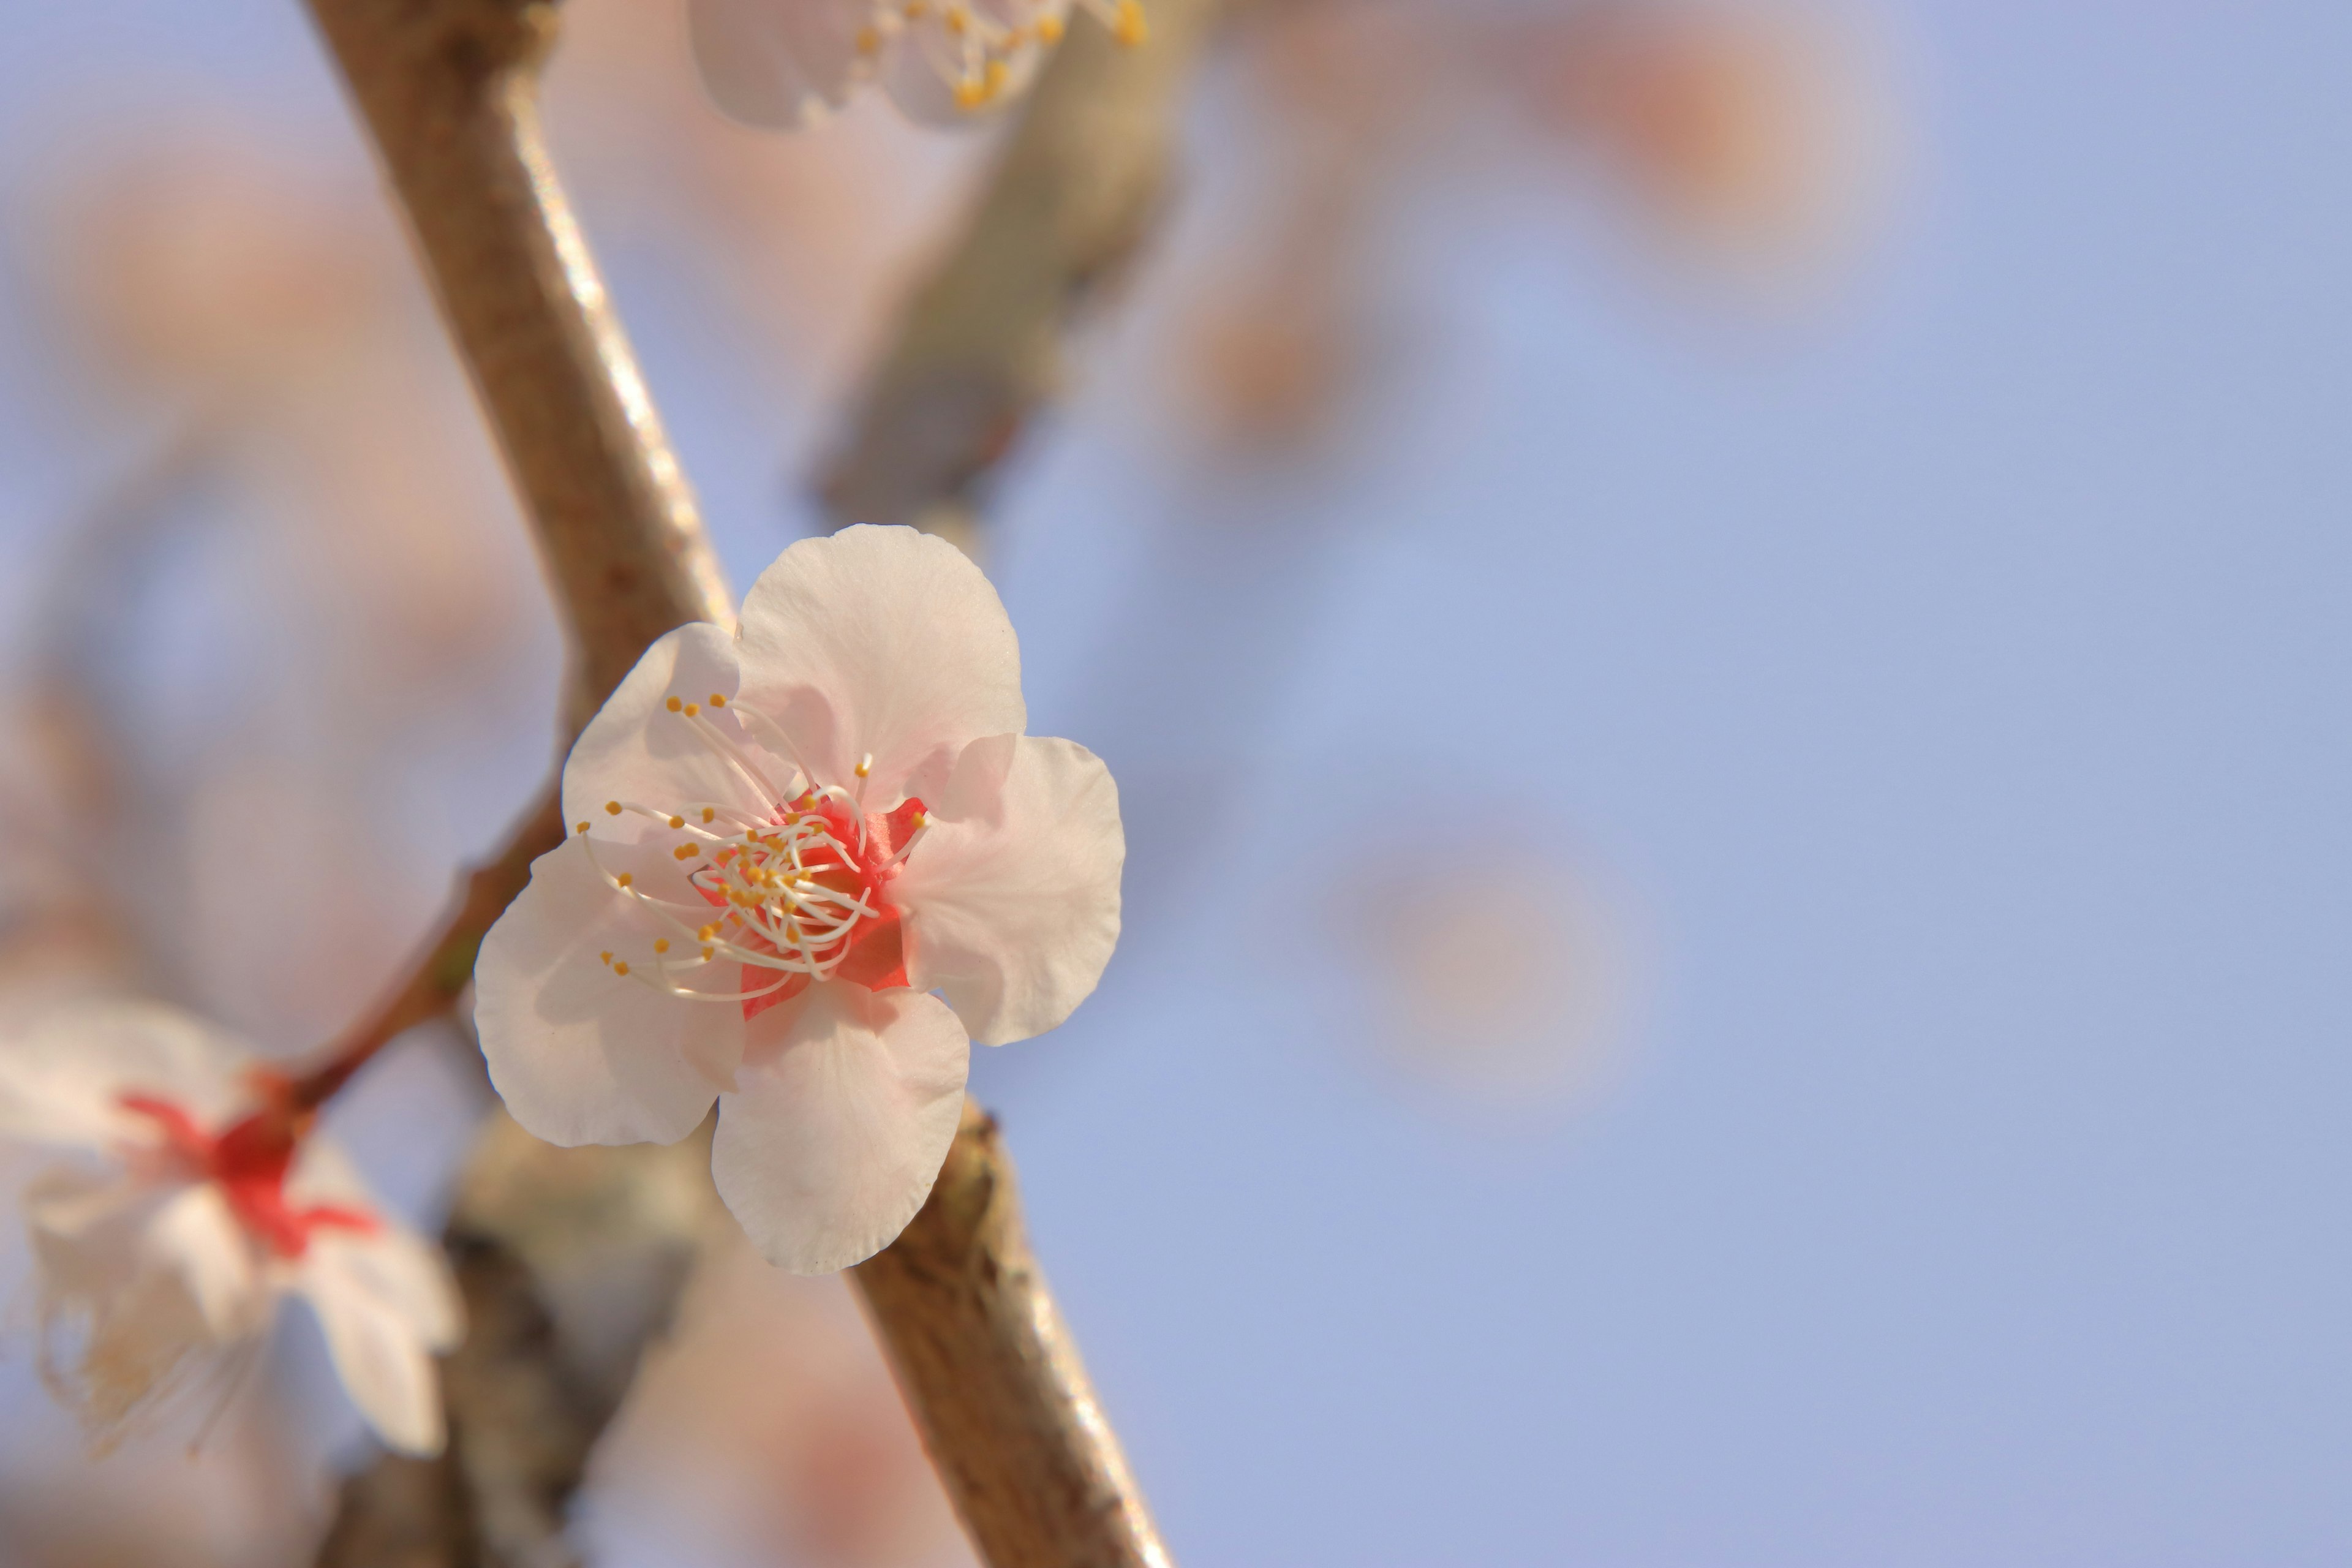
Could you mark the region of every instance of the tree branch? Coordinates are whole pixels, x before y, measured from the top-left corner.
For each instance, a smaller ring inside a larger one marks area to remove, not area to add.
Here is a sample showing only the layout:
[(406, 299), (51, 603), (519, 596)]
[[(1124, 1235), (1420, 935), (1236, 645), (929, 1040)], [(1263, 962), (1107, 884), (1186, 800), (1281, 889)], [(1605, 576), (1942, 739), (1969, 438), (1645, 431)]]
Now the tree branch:
[[(656, 636), (690, 618), (729, 623), (729, 599), (693, 504), (551, 169), (536, 120), (537, 71), (555, 37), (551, 0), (307, 0), (377, 145), (541, 542), (577, 649), (576, 728)], [(438, 1461), (383, 1460), (347, 1484), (320, 1561), (334, 1568), (559, 1565), (578, 1560), (562, 1535), (563, 1510), (649, 1339), (660, 1331), (713, 1212), (707, 1137), (675, 1146), (554, 1151), (499, 1116), (461, 1179), (446, 1236), (470, 1311), (467, 1341), (442, 1368), (452, 1441)], [(970, 1106), (940, 1184), (905, 1238), (856, 1273), (952, 1499), (993, 1568), (1119, 1568), (1168, 1562), (1028, 1249), (993, 1125)], [(475, 877), (415, 974), (350, 1040), (419, 1020), (455, 995), (448, 983), (531, 858), (527, 836)], [(1170, 12), (1204, 0), (1160, 0)]]
[(1170, 1568), (1171, 1561), (1028, 1243), (1011, 1164), (993, 1120), (968, 1099), (961, 1128), (929, 1199), (898, 1242), (852, 1271), (952, 1502), (984, 1561), (997, 1568)]
[(1064, 340), (1089, 301), (1116, 283), (1138, 252), (1161, 206), (1186, 94), (1220, 12), (1220, 0), (1150, 0), (1150, 41), (1125, 48), (1081, 11), (1032, 91), (1022, 118), (961, 234), (904, 308), (893, 340), (869, 377), (846, 441), (822, 475), (818, 489), (835, 527), (860, 522), (910, 523), (955, 536), (971, 525), (989, 478), (1037, 412), (1059, 395), (1066, 377)]

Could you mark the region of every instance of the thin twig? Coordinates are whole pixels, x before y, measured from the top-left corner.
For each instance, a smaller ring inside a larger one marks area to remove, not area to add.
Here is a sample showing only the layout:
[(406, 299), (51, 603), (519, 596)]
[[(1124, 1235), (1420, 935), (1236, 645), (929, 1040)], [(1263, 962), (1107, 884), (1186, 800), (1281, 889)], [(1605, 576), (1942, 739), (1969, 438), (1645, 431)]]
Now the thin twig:
[(902, 310), (892, 341), (869, 376), (847, 438), (818, 484), (835, 527), (860, 522), (911, 523), (957, 538), (972, 524), (989, 479), (1038, 411), (1059, 396), (1066, 378), (1065, 340), (1088, 303), (1116, 283), (1151, 231), (1166, 189), (1182, 106), (1224, 0), (1150, 0), (1150, 41), (1125, 48), (1082, 14), (1045, 70), (964, 227)]
[[(651, 639), (687, 619), (729, 620), (726, 593), (685, 486), (549, 163), (534, 111), (538, 68), (555, 36), (550, 0), (308, 0), (376, 142), (539, 535), (576, 640), (582, 715), (615, 685)], [(340, 1568), (570, 1563), (562, 1512), (647, 1339), (660, 1331), (710, 1213), (707, 1144), (559, 1151), (531, 1142), (500, 1116), (461, 1181), (447, 1237), (472, 1315), (467, 1343), (443, 1367), (452, 1444), (438, 1462), (384, 1460), (349, 1484), (320, 1562)], [(1167, 1562), (1023, 1237), (1013, 1189), (991, 1123), (971, 1111), (938, 1190), (904, 1240), (857, 1274), (957, 1506), (994, 1568), (1108, 1568)], [(425, 964), (347, 1045), (435, 1005), (512, 870), (505, 858), (478, 876)]]

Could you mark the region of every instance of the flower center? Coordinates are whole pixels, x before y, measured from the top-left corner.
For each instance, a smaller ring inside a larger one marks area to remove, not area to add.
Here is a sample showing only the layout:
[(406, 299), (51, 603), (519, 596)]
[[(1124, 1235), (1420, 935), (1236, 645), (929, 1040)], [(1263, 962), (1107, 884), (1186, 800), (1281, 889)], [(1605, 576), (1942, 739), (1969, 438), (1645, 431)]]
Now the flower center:
[(154, 1123), (163, 1139), (161, 1152), (188, 1175), (217, 1184), (244, 1228), (278, 1257), (295, 1259), (304, 1256), (313, 1232), (326, 1227), (368, 1234), (379, 1227), (375, 1217), (362, 1211), (338, 1205), (293, 1205), (287, 1197), (284, 1185), (308, 1119), (283, 1105), (280, 1079), (264, 1079), (265, 1105), (215, 1134), (206, 1133), (182, 1105), (160, 1097), (130, 1091), (117, 1097), (121, 1107)]
[[(1063, 37), (1066, 6), (1045, 0), (1017, 0), (996, 8), (1013, 18), (1003, 21), (964, 0), (876, 0), (869, 24), (859, 30), (856, 40), (860, 56), (869, 63), (880, 55), (885, 40), (904, 31), (932, 71), (951, 89), (957, 107), (971, 112), (995, 102), (1013, 83), (1013, 58), (1031, 45), (1051, 47)], [(1120, 45), (1142, 44), (1149, 31), (1141, 0), (1076, 0), (1102, 22)]]
[[(603, 806), (608, 816), (637, 815), (656, 819), (667, 833), (673, 859), (695, 863), (686, 879), (699, 904), (662, 898), (639, 885), (635, 876), (596, 862), (608, 885), (633, 901), (658, 934), (636, 953), (603, 952), (600, 959), (614, 973), (687, 1000), (740, 1003), (747, 1019), (802, 992), (812, 981), (839, 979), (877, 989), (908, 984), (899, 915), (883, 893), (930, 823), (923, 801), (910, 796), (887, 813), (866, 813), (861, 800), (871, 757), (857, 764), (858, 789), (814, 785), (802, 769), (790, 794), (773, 788), (753, 757), (699, 705), (673, 696), (667, 704), (775, 805), (761, 815), (711, 801), (679, 803), (672, 809), (614, 799)], [(574, 826), (594, 859), (598, 849), (583, 820)], [(765, 725), (751, 710), (731, 710), (749, 728)], [(726, 699), (712, 695), (709, 709), (726, 710)]]

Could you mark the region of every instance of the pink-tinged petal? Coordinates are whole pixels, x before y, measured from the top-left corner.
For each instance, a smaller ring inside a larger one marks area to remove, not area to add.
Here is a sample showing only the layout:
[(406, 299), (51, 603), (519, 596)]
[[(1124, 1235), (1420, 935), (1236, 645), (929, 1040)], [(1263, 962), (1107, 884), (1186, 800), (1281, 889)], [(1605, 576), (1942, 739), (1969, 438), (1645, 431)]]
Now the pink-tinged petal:
[(824, 1274), (863, 1261), (896, 1238), (925, 1201), (956, 1131), (969, 1061), (968, 1040), (955, 1015), (936, 998), (908, 990), (872, 992), (846, 983), (824, 983), (762, 1016), (734, 1092), (723, 1097), (713, 1150), (713, 1177), (724, 1201), (765, 1258), (795, 1274)]
[(262, 1331), (271, 1320), (272, 1309), (256, 1250), (216, 1184), (206, 1182), (188, 1185), (158, 1208), (142, 1239), (150, 1266), (180, 1278), (213, 1335), (225, 1341)]
[(446, 1436), (431, 1351), (455, 1343), (457, 1305), (445, 1274), (425, 1265), (420, 1243), (400, 1232), (368, 1237), (320, 1237), (303, 1261), (298, 1285), (320, 1321), (337, 1373), (354, 1403), (389, 1447), (415, 1456), (438, 1453)]
[[(583, 821), (599, 836), (631, 840), (661, 831), (662, 823), (635, 812), (610, 815), (607, 803), (630, 803), (663, 812), (679, 812), (691, 804), (769, 807), (766, 792), (709, 736), (714, 726), (740, 751), (740, 729), (730, 714), (708, 707), (712, 693), (732, 700), (739, 686), (734, 638), (717, 626), (697, 621), (674, 629), (654, 642), (581, 734), (565, 763), (562, 790), (567, 826), (575, 831)], [(772, 784), (780, 792), (792, 784), (788, 772)], [(683, 710), (688, 702), (703, 710), (690, 720)], [(681, 700), (678, 712), (667, 707), (672, 698)]]
[(289, 1203), (299, 1208), (326, 1205), (365, 1215), (374, 1222), (373, 1229), (356, 1230), (322, 1226), (313, 1231), (306, 1260), (329, 1259), (400, 1316), (429, 1349), (439, 1351), (455, 1346), (464, 1321), (455, 1282), (441, 1249), (391, 1216), (339, 1146), (320, 1133), (305, 1138), (286, 1186)]
[(170, 1100), (205, 1125), (227, 1119), (251, 1098), (244, 1075), (254, 1060), (246, 1047), (168, 1006), (123, 1001), (94, 1001), (61, 1005), (0, 1041), (0, 1132), (41, 1143), (107, 1146), (128, 1138), (149, 1142), (154, 1128), (121, 1109), (121, 1095), (135, 1091)]
[(603, 880), (585, 841), (575, 837), (536, 861), (530, 884), (487, 934), (476, 967), (475, 1022), (494, 1085), (519, 1122), (539, 1138), (562, 1145), (677, 1141), (698, 1125), (741, 1049), (740, 1008), (668, 996), (603, 963), (599, 952), (646, 955), (653, 930), (644, 910)]
[(744, 702), (774, 719), (823, 784), (852, 784), (857, 763), (870, 752), (869, 799), (885, 808), (905, 794), (922, 794), (942, 780), (955, 755), (972, 740), (1025, 728), (1017, 639), (993, 587), (970, 560), (946, 542), (905, 527), (860, 526), (793, 544), (759, 578), (745, 598), (739, 638)]
[(993, 1046), (1030, 1037), (1059, 1025), (1096, 986), (1118, 939), (1124, 843), (1116, 785), (1100, 759), (1069, 741), (1003, 735), (969, 746), (931, 808), (933, 822), (889, 892), (905, 913), (910, 983), (942, 993), (976, 1040)]
[[(192, 1385), (226, 1346), (267, 1326), (273, 1300), (256, 1275), (245, 1276), (251, 1288), (239, 1290), (236, 1268), (210, 1269), (193, 1281), (170, 1247), (157, 1247), (151, 1233), (166, 1209), (200, 1187), (169, 1187), (71, 1168), (45, 1173), (26, 1194), (26, 1207), (38, 1274), (42, 1375), (48, 1387), (76, 1411), (100, 1448), (110, 1445), (131, 1417)], [(215, 1214), (182, 1210), (177, 1228), (202, 1230), (227, 1218), (215, 1195)], [(222, 1258), (216, 1231), (199, 1250), (200, 1258)]]
[(812, 124), (845, 103), (867, 63), (859, 47), (860, 34), (873, 27), (877, 7), (867, 0), (689, 0), (688, 16), (692, 48), (705, 88), (719, 109), (732, 119), (756, 126), (791, 130)]

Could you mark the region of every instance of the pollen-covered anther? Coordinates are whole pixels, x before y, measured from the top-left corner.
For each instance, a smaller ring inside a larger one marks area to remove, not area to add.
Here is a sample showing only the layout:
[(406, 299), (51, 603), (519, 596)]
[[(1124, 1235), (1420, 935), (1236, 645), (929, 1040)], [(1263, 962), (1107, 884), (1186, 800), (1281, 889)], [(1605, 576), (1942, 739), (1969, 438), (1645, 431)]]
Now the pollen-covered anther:
[(654, 951), (657, 953), (666, 953), (669, 951), (670, 943), (667, 938), (656, 938), (653, 944)]
[(608, 815), (616, 816), (622, 813), (624, 806), (616, 800), (609, 800), (605, 803), (604, 809)]
[(685, 825), (685, 820), (682, 816), (673, 815), (667, 819), (671, 829), (681, 829)]
[(866, 753), (855, 767), (856, 776), (861, 779), (867, 778), (872, 771), (873, 760), (871, 753)]
[(672, 696), (667, 700), (666, 706), (667, 710), (674, 713), (681, 711), (683, 705), (683, 700), (679, 697)]
[(690, 843), (679, 846), (673, 851), (674, 857), (681, 861), (692, 858), (699, 854), (699, 847)]

